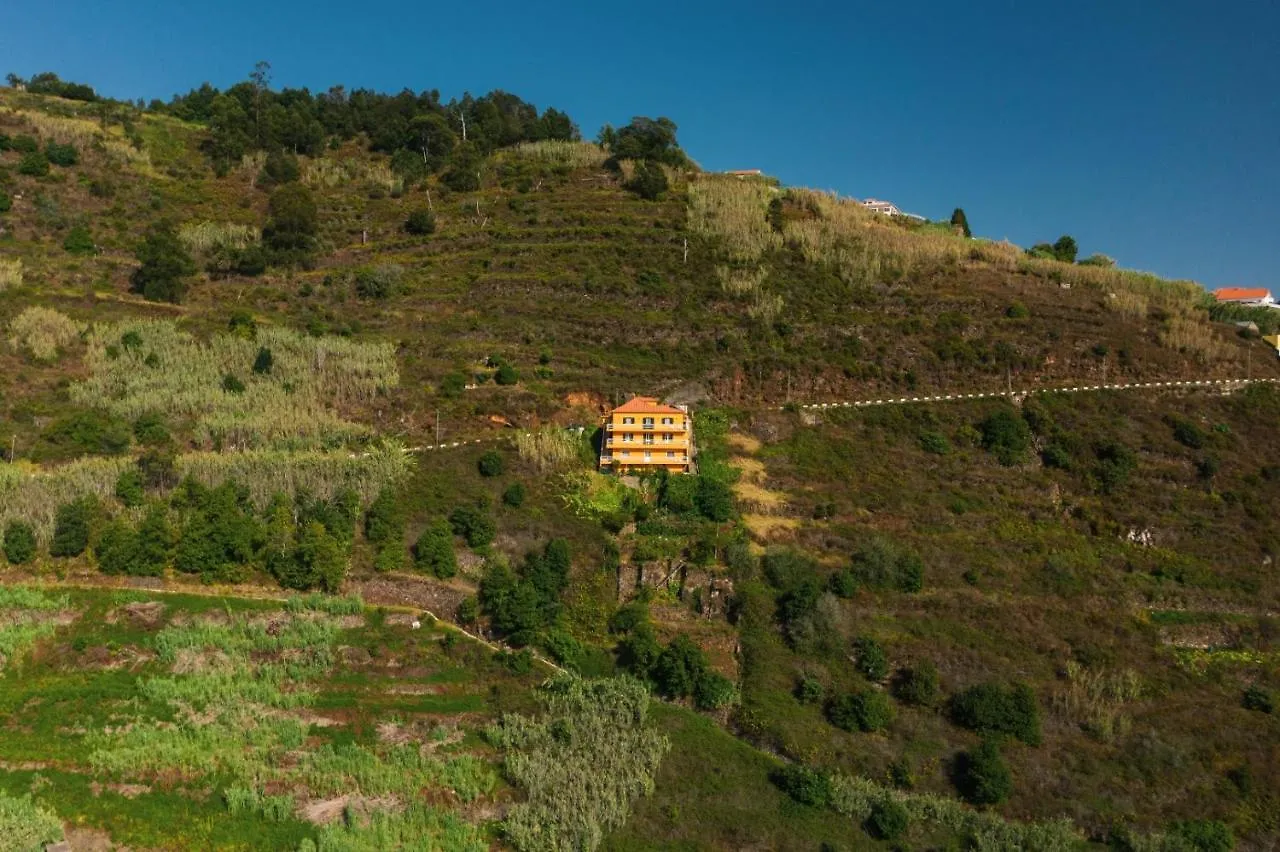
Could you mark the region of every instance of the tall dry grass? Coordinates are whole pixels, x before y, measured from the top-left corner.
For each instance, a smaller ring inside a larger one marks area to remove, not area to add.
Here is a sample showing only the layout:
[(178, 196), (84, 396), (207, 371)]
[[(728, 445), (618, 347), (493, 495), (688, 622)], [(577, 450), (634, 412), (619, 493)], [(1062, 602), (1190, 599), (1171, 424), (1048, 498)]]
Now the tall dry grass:
[(577, 436), (563, 429), (552, 427), (545, 427), (533, 432), (522, 432), (516, 436), (516, 446), (520, 458), (533, 464), (540, 473), (564, 467), (579, 458), (581, 450), (581, 441)]
[(24, 275), (24, 267), (21, 259), (6, 260), (0, 258), (0, 293), (9, 287), (17, 287), (23, 285)]
[(1159, 339), (1162, 345), (1193, 357), (1202, 363), (1211, 363), (1221, 360), (1235, 360), (1238, 356), (1236, 351), (1219, 337), (1207, 320), (1192, 316), (1172, 314), (1159, 333)]
[(766, 252), (782, 246), (782, 237), (772, 229), (767, 218), (769, 204), (776, 192), (769, 184), (754, 180), (744, 180), (730, 176), (704, 174), (691, 182), (688, 188), (688, 220), (690, 229), (697, 234), (721, 241), (730, 260), (736, 263), (756, 263)]
[(104, 128), (98, 121), (71, 115), (56, 115), (36, 110), (20, 109), (0, 109), (0, 114), (22, 122), (32, 128), (41, 138), (65, 144), (73, 144), (82, 149), (98, 147), (114, 160), (122, 164), (149, 168), (151, 163), (148, 151), (136, 149), (123, 137), (120, 128)]
[(355, 183), (377, 186), (390, 194), (402, 191), (404, 184), (403, 179), (396, 175), (385, 162), (350, 159), (337, 160), (328, 158), (304, 159), (301, 170), (301, 181), (312, 188), (333, 188)]
[(29, 307), (11, 321), (9, 342), (15, 349), (27, 351), (36, 361), (51, 362), (56, 360), (60, 352), (78, 340), (83, 330), (83, 325), (54, 310), (42, 307)]
[(178, 236), (190, 251), (207, 252), (216, 248), (229, 248), (242, 249), (260, 241), (260, 230), (254, 226), (223, 222), (202, 221), (185, 223), (180, 227)]
[[(178, 456), (175, 464), (179, 477), (190, 476), (211, 487), (232, 479), (248, 488), (253, 503), (263, 508), (277, 492), (292, 496), (303, 492), (327, 499), (348, 488), (355, 491), (367, 506), (384, 486), (402, 480), (412, 469), (414, 458), (399, 444), (387, 442), (358, 455), (347, 452), (258, 450), (239, 453), (200, 452)], [(23, 462), (0, 465), (0, 529), (11, 519), (31, 523), (42, 543), (51, 538), (57, 507), (89, 494), (104, 500), (112, 499), (118, 477), (135, 463), (130, 458), (86, 458), (66, 465), (44, 468)]]
[[(362, 343), (336, 337), (311, 337), (281, 328), (260, 328), (255, 339), (221, 334), (204, 343), (165, 320), (137, 320), (95, 326), (88, 338), (88, 378), (71, 386), (71, 398), (80, 404), (102, 407), (130, 420), (150, 411), (196, 420), (198, 438), (208, 446), (300, 449), (321, 446), (334, 447), (369, 434), (369, 428), (346, 420), (338, 409), (364, 404), (399, 384), (394, 345)], [(273, 362), (269, 373), (258, 374), (251, 370), (260, 348), (270, 350)], [(224, 390), (224, 377), (235, 376), (244, 386), (242, 393)]]
[(511, 151), (512, 156), (530, 159), (555, 165), (562, 165), (574, 168), (597, 167), (603, 164), (608, 155), (601, 146), (588, 142), (576, 142), (556, 140), (539, 141), (518, 143)]
[(1097, 739), (1106, 742), (1127, 735), (1131, 725), (1131, 719), (1124, 711), (1125, 706), (1141, 697), (1143, 688), (1141, 678), (1134, 670), (1113, 671), (1091, 670), (1074, 661), (1067, 661), (1065, 682), (1058, 688), (1053, 697), (1053, 707), (1061, 715), (1078, 724)]

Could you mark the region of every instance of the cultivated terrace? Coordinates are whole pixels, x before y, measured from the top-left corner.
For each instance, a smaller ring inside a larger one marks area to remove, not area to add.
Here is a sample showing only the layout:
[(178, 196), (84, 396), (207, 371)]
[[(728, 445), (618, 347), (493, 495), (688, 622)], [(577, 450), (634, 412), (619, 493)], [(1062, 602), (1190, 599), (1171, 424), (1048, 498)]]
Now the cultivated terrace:
[[(503, 92), (442, 102), (440, 94), (273, 90), (265, 66), (244, 83), (143, 106), (112, 101), (48, 74), (0, 92), (0, 840), (26, 852), (64, 841), (73, 849), (519, 850), (960, 849), (1264, 850), (1280, 844), (1280, 454), (1280, 363), (1245, 320), (1272, 334), (1277, 311), (1213, 308), (1198, 285), (1123, 270), (1097, 256), (1076, 263), (1074, 240), (1024, 249), (967, 235), (968, 226), (878, 215), (854, 201), (754, 177), (705, 174), (682, 152), (669, 119), (634, 118), (586, 143), (568, 115)], [(694, 427), (693, 473), (599, 473), (605, 413), (636, 394), (687, 407)], [(1223, 379), (1234, 383), (1108, 391), (1104, 385)], [(872, 407), (812, 406), (886, 398), (909, 401)], [(913, 396), (990, 395), (917, 404)]]

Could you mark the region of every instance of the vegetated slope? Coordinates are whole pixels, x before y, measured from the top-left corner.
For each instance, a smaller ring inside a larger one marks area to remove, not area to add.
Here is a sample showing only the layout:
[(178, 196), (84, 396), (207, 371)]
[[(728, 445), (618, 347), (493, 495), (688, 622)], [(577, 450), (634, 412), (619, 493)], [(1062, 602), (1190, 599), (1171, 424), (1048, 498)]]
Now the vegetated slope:
[[(115, 519), (136, 520), (118, 484), (133, 450), (160, 445), (180, 451), (172, 472), (248, 487), (237, 518), (267, 530), (291, 497), (297, 518), (341, 514), (347, 583), (481, 625), (593, 675), (630, 670), (667, 697), (714, 708), (725, 728), (813, 770), (770, 777), (779, 763), (716, 732), (703, 761), (699, 720), (659, 713), (677, 746), (651, 800), (609, 842), (632, 849), (638, 837), (729, 849), (761, 836), (783, 849), (834, 841), (873, 817), (882, 837), (898, 805), (908, 812), (912, 843), (974, 842), (1002, 830), (1072, 839), (1070, 826), (1012, 828), (931, 793), (962, 794), (1018, 818), (1069, 815), (1096, 840), (1117, 824), (1153, 830), (1205, 817), (1260, 845), (1273, 838), (1276, 782), (1266, 757), (1275, 717), (1240, 707), (1244, 688), (1275, 689), (1274, 590), (1263, 559), (1275, 557), (1274, 399), (1264, 390), (1221, 401), (1201, 396), (1034, 397), (1017, 409), (974, 404), (828, 414), (764, 411), (791, 402), (1136, 380), (1280, 375), (1273, 353), (1208, 318), (1195, 284), (1029, 257), (1016, 248), (879, 217), (833, 196), (667, 167), (668, 190), (649, 200), (626, 188), (640, 167), (586, 142), (537, 143), (499, 149), (477, 164), (478, 189), (452, 190), (442, 174), (404, 176), (357, 137), (297, 158), (297, 180), (315, 199), (318, 243), (310, 262), (266, 264), (256, 254), (272, 224), (273, 168), (260, 153), (214, 171), (201, 149), (209, 130), (152, 112), (99, 123), (81, 104), (3, 92), (0, 133), (77, 145), (78, 162), (30, 175), (21, 151), (0, 152), (3, 299), (0, 320), (14, 341), (0, 347), (0, 420), (20, 460), (66, 462), (88, 453), (120, 456), (6, 473), (0, 493), (38, 495), (39, 507), (5, 515), (33, 523), (44, 548), (60, 503), (91, 492)], [(591, 422), (602, 403), (627, 392), (670, 393), (697, 404), (701, 476), (631, 488), (593, 473), (590, 442), (556, 430), (512, 448), (422, 453), (413, 467), (383, 437), (418, 446), (488, 433), (495, 417), (520, 426)], [(130, 290), (138, 241), (166, 219), (199, 265), (179, 304), (148, 302)], [(979, 722), (953, 696), (986, 681), (1027, 683), (1043, 734), (1027, 735), (1023, 692), (980, 693), (1015, 721)], [(974, 789), (979, 733), (998, 739), (1013, 789)], [(144, 495), (160, 516), (203, 517), (160, 481)], [(234, 578), (299, 577), (271, 569), (275, 544), (256, 548)], [(103, 553), (78, 561), (36, 559), (90, 578)], [(587, 834), (626, 817), (611, 806)], [(1162, 773), (1178, 779), (1179, 796), (1165, 796)], [(742, 796), (767, 803), (752, 821)]]

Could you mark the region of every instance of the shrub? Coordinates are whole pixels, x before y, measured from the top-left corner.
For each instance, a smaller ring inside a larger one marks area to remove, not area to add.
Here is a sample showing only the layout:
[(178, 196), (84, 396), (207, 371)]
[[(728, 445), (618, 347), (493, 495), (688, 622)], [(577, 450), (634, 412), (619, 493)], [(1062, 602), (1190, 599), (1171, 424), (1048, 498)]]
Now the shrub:
[(502, 456), (497, 450), (488, 450), (480, 456), (477, 463), (477, 467), (480, 474), (485, 477), (494, 477), (499, 476), (504, 472), (505, 464)]
[(825, 692), (824, 688), (820, 680), (812, 675), (804, 675), (797, 684), (795, 692), (797, 700), (804, 704), (817, 704), (822, 702)]
[(523, 503), (525, 499), (525, 487), (519, 482), (514, 482), (504, 492), (502, 496), (502, 502), (507, 506), (513, 508), (519, 508)]
[(133, 508), (141, 505), (144, 501), (144, 486), (142, 472), (134, 467), (122, 472), (116, 482), (114, 492), (116, 497), (127, 507)]
[(707, 671), (699, 678), (694, 689), (694, 701), (697, 708), (703, 710), (715, 710), (731, 704), (736, 699), (737, 691), (733, 681), (723, 675), (713, 671)]
[(453, 532), (446, 520), (437, 518), (422, 532), (414, 546), (415, 565), (418, 570), (430, 573), (439, 578), (445, 579), (455, 576), (457, 572), (457, 563), (453, 545)]
[(243, 394), (246, 388), (242, 381), (232, 373), (228, 373), (223, 376), (221, 384), (222, 390), (228, 393), (239, 394)]
[(841, 729), (851, 732), (855, 731), (872, 732), (883, 730), (893, 721), (894, 715), (892, 704), (885, 694), (876, 690), (869, 689), (854, 693), (848, 693), (833, 698), (827, 705), (826, 714), (829, 721)]
[(81, 256), (94, 254), (97, 248), (90, 231), (86, 225), (76, 225), (71, 228), (63, 241), (63, 249), (71, 254)]
[(25, 154), (34, 153), (39, 150), (39, 141), (34, 137), (27, 134), (19, 134), (11, 139), (11, 146), (14, 151)]
[(973, 686), (954, 695), (951, 702), (951, 716), (956, 723), (980, 733), (1011, 735), (1030, 745), (1037, 745), (1041, 739), (1039, 711), (1034, 693), (1027, 684), (1017, 683), (1007, 686), (994, 683), (986, 683)]
[(139, 557), (139, 543), (137, 534), (127, 522), (122, 520), (114, 520), (104, 525), (94, 549), (100, 572), (110, 575), (133, 575), (137, 573)]
[(12, 207), (12, 198), (5, 191), (0, 191), (0, 213), (6, 213), (10, 211)]
[(626, 187), (638, 196), (648, 200), (657, 200), (668, 188), (668, 181), (665, 173), (660, 165), (646, 160), (638, 166), (632, 179), (626, 183)]
[(771, 777), (776, 786), (799, 803), (817, 808), (825, 808), (831, 804), (833, 793), (831, 778), (825, 772), (800, 765), (788, 765), (774, 772)]
[(874, 637), (858, 637), (854, 642), (854, 648), (856, 656), (856, 669), (869, 680), (878, 682), (883, 680), (888, 676), (889, 670), (887, 657), (883, 647)]
[(920, 445), (922, 450), (928, 453), (938, 455), (948, 455), (951, 451), (951, 444), (944, 434), (936, 432), (926, 432), (920, 436)]
[(992, 414), (979, 424), (978, 428), (981, 433), (983, 446), (997, 458), (1003, 466), (1012, 466), (1023, 460), (1032, 443), (1032, 434), (1025, 420), (1011, 410), (1001, 410)]
[(707, 663), (703, 651), (686, 635), (682, 634), (673, 639), (657, 658), (653, 668), (652, 675), (655, 685), (660, 693), (667, 698), (681, 698), (692, 694), (698, 682), (707, 674)]
[(998, 745), (994, 741), (988, 740), (976, 748), (961, 755), (957, 767), (958, 786), (963, 796), (975, 805), (988, 806), (1003, 803), (1012, 792), (1012, 776), (1000, 753)]
[(455, 508), (450, 514), (448, 519), (453, 532), (466, 540), (469, 547), (476, 549), (484, 547), (491, 543), (496, 535), (496, 526), (485, 509), (479, 506), (465, 504)]
[(269, 203), (269, 217), (261, 238), (273, 262), (282, 265), (304, 264), (310, 261), (316, 247), (316, 237), (319, 226), (318, 211), (311, 191), (303, 184), (294, 182), (283, 185), (272, 193)]
[(400, 293), (403, 285), (404, 268), (397, 264), (388, 263), (372, 267), (362, 267), (354, 273), (354, 289), (359, 298), (378, 300), (384, 300)]
[(1173, 435), (1178, 442), (1191, 449), (1199, 449), (1203, 447), (1206, 439), (1204, 431), (1190, 421), (1178, 419), (1174, 424)]
[(436, 225), (434, 214), (428, 209), (419, 208), (410, 213), (403, 226), (404, 231), (412, 235), (429, 235), (435, 231)]
[(34, 151), (24, 154), (19, 163), (18, 171), (21, 175), (36, 177), (48, 176), (50, 169), (49, 158), (43, 152)]
[(923, 585), (923, 563), (917, 554), (886, 539), (875, 537), (866, 542), (854, 553), (850, 570), (858, 582), (875, 589), (891, 589), (908, 593), (920, 592)]
[(1274, 699), (1270, 692), (1258, 685), (1254, 684), (1248, 687), (1244, 692), (1242, 698), (1242, 706), (1248, 710), (1269, 714), (1274, 711)]
[(456, 371), (445, 375), (441, 380), (439, 389), (441, 395), (447, 398), (458, 398), (465, 390), (467, 379), (466, 374)]
[(1005, 316), (1011, 319), (1023, 319), (1030, 316), (1030, 311), (1023, 302), (1014, 302), (1006, 309)]
[(297, 158), (290, 153), (279, 151), (272, 151), (267, 157), (257, 177), (256, 186), (261, 189), (267, 190), (279, 185), (296, 182), (300, 179), (300, 170)]
[(266, 347), (260, 347), (254, 361), (252, 368), (254, 374), (259, 375), (270, 375), (274, 364), (274, 358), (271, 350)]
[(60, 167), (68, 167), (76, 165), (79, 161), (78, 151), (74, 144), (61, 144), (51, 141), (46, 144), (45, 154), (49, 162)]
[(73, 502), (61, 505), (56, 512), (53, 537), (50, 546), (50, 555), (56, 557), (75, 557), (81, 555), (89, 545), (90, 528), (96, 511), (96, 504), (89, 498), (82, 498)]
[(6, 559), (10, 565), (19, 565), (26, 564), (32, 561), (36, 553), (37, 545), (34, 531), (31, 525), (25, 522), (17, 520), (10, 520), (4, 528), (3, 541), (3, 548)]
[(1219, 820), (1193, 820), (1176, 823), (1168, 833), (1186, 843), (1196, 852), (1231, 852), (1235, 847), (1235, 838), (1229, 826)]
[(906, 832), (909, 826), (909, 816), (905, 806), (892, 799), (883, 799), (872, 806), (871, 813), (866, 822), (866, 826), (868, 833), (877, 838), (888, 841), (896, 840)]
[(709, 520), (719, 523), (727, 522), (733, 515), (733, 500), (732, 491), (728, 483), (705, 475), (697, 476), (697, 484), (694, 501), (699, 513)]
[(1104, 494), (1111, 494), (1122, 485), (1137, 468), (1137, 458), (1132, 449), (1117, 441), (1106, 441), (1094, 447), (1097, 460), (1095, 471), (1099, 489)]
[(858, 580), (852, 571), (845, 569), (832, 574), (828, 582), (828, 588), (835, 595), (842, 598), (851, 598), (857, 593), (859, 586)]
[(505, 386), (516, 385), (519, 381), (519, 372), (509, 363), (503, 362), (498, 368), (494, 376), (495, 383), (499, 385)]
[(131, 430), (128, 423), (96, 409), (75, 412), (54, 422), (42, 434), (44, 441), (64, 453), (79, 455), (93, 454), (116, 455), (127, 452), (131, 439)]
[(896, 696), (904, 702), (924, 707), (932, 707), (937, 703), (940, 693), (940, 680), (938, 670), (932, 662), (927, 660), (900, 671), (894, 685)]

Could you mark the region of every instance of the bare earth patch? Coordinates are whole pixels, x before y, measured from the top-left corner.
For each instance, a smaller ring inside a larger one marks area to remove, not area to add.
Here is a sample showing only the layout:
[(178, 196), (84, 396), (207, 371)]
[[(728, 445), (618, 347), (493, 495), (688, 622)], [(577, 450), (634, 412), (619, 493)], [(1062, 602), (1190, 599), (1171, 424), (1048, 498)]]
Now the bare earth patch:
[(108, 624), (115, 624), (122, 620), (128, 621), (132, 626), (149, 629), (157, 627), (162, 621), (166, 606), (163, 602), (134, 602), (113, 609), (108, 612), (105, 619)]
[(128, 799), (132, 799), (142, 794), (151, 792), (151, 787), (146, 785), (134, 784), (102, 784), (98, 782), (91, 782), (90, 789), (94, 796), (99, 796), (105, 791), (113, 792), (122, 796)]
[(232, 665), (232, 661), (223, 651), (216, 649), (206, 649), (182, 648), (177, 652), (172, 669), (174, 674), (189, 674), (229, 669)]
[(367, 797), (349, 794), (329, 799), (306, 802), (298, 807), (297, 814), (300, 818), (317, 825), (329, 824), (343, 817), (349, 808), (352, 816), (356, 818), (365, 817), (375, 811), (399, 811), (403, 806), (395, 796)]

